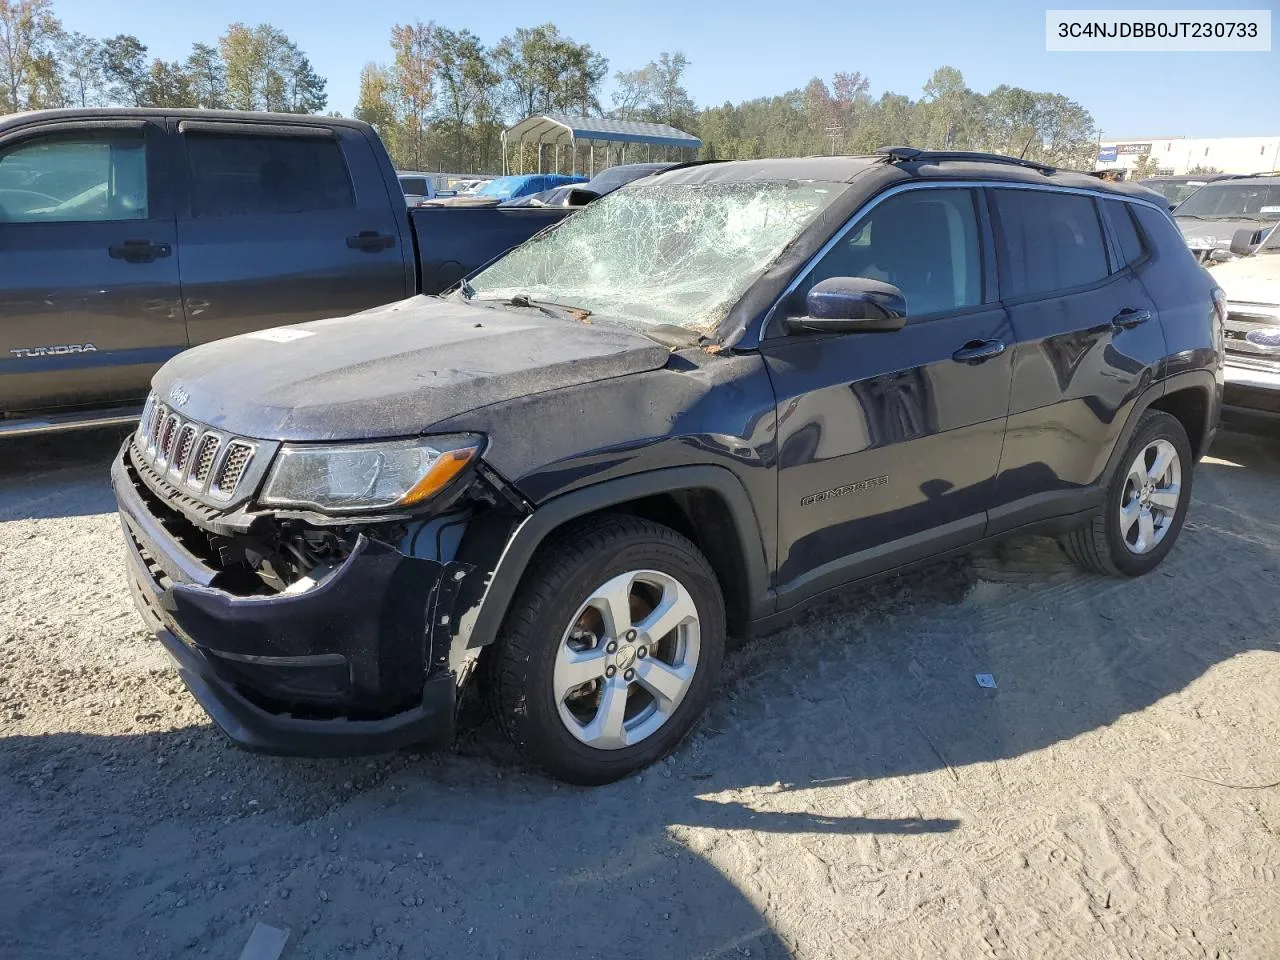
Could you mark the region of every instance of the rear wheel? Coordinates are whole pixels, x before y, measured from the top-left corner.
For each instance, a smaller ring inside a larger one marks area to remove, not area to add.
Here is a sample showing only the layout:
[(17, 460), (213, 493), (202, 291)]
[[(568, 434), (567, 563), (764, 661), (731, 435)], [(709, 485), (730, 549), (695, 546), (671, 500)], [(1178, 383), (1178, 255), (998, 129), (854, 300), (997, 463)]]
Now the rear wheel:
[(1061, 541), (1068, 555), (1083, 567), (1094, 572), (1136, 577), (1155, 568), (1172, 548), (1181, 529), (1189, 503), (1193, 458), (1186, 432), (1177, 418), (1161, 411), (1148, 411), (1143, 415), (1111, 481), (1103, 508), (1090, 522), (1065, 536)]
[(687, 734), (706, 707), (723, 657), (725, 622), (720, 587), (709, 564), (693, 544), (670, 528), (639, 518), (611, 514), (570, 527), (539, 554), (513, 602), (501, 637), (487, 656), (488, 686), (495, 717), (506, 734), (529, 759), (559, 779), (582, 784), (601, 784), (625, 776), (663, 756)]

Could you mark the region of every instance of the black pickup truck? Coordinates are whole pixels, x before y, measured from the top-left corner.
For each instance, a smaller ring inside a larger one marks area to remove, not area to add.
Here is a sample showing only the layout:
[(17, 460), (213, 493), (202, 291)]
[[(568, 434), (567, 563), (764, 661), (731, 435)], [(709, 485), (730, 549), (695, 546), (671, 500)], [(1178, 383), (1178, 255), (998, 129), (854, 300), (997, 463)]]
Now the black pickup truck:
[(571, 212), (570, 208), (408, 209), (388, 153), (371, 127), (356, 120), (224, 111), (151, 109), (89, 109), (29, 112), (0, 119), (0, 436), (123, 422), (136, 418), (153, 374), (166, 360), (190, 346), (273, 326), (351, 313), (421, 293), (439, 293), (469, 272)]

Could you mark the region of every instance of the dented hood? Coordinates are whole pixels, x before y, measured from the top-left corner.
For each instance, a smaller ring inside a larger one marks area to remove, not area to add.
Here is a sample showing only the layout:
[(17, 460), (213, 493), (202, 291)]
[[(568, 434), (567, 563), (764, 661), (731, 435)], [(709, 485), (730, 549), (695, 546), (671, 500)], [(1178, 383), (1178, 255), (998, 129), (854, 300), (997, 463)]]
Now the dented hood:
[(158, 397), (186, 416), (239, 435), (278, 440), (339, 440), (407, 436), (429, 431), (433, 424), (480, 407), (522, 396), (660, 368), (667, 362), (669, 350), (646, 337), (615, 326), (548, 317), (534, 309), (490, 308), (422, 296), (350, 316), (264, 330), (202, 345), (177, 356), (158, 372), (152, 382)]
[(1280, 304), (1280, 252), (1264, 252), (1221, 264), (1213, 269), (1211, 277), (1225, 292), (1228, 300), (1237, 303), (1251, 303), (1273, 305)]

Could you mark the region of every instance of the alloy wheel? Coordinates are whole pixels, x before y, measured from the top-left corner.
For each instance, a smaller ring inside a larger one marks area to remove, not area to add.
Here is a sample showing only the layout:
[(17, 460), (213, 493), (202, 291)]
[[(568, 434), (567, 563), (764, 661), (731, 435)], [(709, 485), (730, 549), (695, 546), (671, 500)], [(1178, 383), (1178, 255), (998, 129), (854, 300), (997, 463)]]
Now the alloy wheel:
[(1120, 498), (1119, 515), (1121, 539), (1133, 554), (1147, 554), (1160, 544), (1172, 526), (1181, 495), (1181, 463), (1174, 445), (1161, 437), (1142, 449), (1129, 468)]
[(617, 750), (642, 742), (671, 718), (690, 688), (697, 668), (700, 643), (698, 610), (688, 589), (671, 575), (652, 570), (638, 570), (617, 575), (596, 588), (575, 614), (559, 643), (554, 669), (553, 690), (561, 722), (575, 738), (595, 749)]

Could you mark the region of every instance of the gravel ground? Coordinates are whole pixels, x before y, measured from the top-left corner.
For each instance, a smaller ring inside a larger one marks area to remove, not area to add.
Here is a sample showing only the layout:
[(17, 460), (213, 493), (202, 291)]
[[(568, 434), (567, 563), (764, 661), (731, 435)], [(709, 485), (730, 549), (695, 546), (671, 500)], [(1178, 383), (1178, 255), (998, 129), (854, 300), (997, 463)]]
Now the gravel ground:
[[(15, 958), (238, 956), (258, 921), (290, 930), (284, 957), (592, 958), (777, 957), (1277, 958), (1280, 950), (1280, 519), (1275, 509), (1280, 460), (1277, 437), (1224, 433), (1198, 474), (1183, 540), (1160, 572), (1130, 583), (1077, 574), (1051, 541), (1027, 538), (865, 589), (778, 634), (734, 649), (707, 721), (672, 758), (633, 780), (590, 791), (562, 787), (522, 770), (485, 720), (470, 721), (454, 751), (346, 762), (305, 762), (256, 757), (228, 748), (189, 697), (159, 647), (145, 636), (126, 596), (118, 528), (105, 478), (114, 436), (6, 443), (0, 467), (0, 957)], [(980, 689), (975, 673), (994, 673), (999, 689)]]

